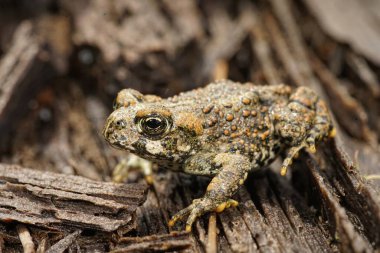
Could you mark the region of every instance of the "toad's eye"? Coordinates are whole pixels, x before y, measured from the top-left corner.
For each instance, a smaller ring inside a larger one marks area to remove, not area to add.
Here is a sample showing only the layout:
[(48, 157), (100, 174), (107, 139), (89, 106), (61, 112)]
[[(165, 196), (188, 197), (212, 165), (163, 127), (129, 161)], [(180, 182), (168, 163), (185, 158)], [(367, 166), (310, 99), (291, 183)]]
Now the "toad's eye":
[(164, 134), (168, 133), (171, 127), (171, 123), (169, 119), (160, 115), (156, 114), (152, 114), (138, 119), (137, 121), (137, 125), (140, 132), (149, 136), (154, 137), (158, 137), (163, 135)]

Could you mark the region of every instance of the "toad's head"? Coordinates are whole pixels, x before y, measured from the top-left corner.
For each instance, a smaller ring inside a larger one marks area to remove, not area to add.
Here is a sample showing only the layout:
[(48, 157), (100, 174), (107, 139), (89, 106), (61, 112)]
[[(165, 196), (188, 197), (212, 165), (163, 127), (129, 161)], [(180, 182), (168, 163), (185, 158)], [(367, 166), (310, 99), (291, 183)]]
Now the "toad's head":
[(174, 162), (179, 162), (193, 153), (199, 148), (199, 143), (198, 138), (203, 132), (202, 122), (190, 109), (186, 110), (186, 106), (179, 109), (178, 105), (169, 102), (156, 96), (150, 95), (143, 95), (135, 90), (129, 89), (125, 89), (119, 92), (114, 104), (114, 110), (108, 118), (103, 131), (104, 138), (113, 146), (120, 149), (128, 150), (144, 158), (151, 160), (170, 160)]

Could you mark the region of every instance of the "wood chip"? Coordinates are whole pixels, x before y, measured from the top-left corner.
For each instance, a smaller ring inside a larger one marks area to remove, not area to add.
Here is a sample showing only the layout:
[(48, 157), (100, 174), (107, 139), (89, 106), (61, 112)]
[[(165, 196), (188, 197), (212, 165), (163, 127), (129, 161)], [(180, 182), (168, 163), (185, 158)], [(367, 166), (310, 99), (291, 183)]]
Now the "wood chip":
[(72, 227), (78, 227), (112, 232), (121, 229), (125, 232), (130, 230), (135, 226), (134, 221), (134, 213), (138, 205), (144, 203), (147, 187), (139, 184), (133, 184), (127, 185), (93, 181), (82, 177), (76, 176), (37, 171), (11, 165), (0, 164), (0, 219), (5, 220), (15, 220), (21, 222), (59, 230)]

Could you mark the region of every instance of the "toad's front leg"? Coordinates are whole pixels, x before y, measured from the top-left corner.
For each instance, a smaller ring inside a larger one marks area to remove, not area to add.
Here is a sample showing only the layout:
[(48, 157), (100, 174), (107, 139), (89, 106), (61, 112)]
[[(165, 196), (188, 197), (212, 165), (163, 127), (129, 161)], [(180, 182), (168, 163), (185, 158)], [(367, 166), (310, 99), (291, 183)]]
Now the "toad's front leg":
[[(230, 199), (238, 190), (239, 186), (243, 184), (251, 167), (249, 160), (247, 157), (241, 155), (226, 153), (222, 153), (216, 155), (212, 161), (205, 161), (205, 163), (189, 163), (187, 166), (191, 166), (190, 164), (200, 166), (198, 169), (207, 169), (211, 165), (218, 167), (220, 167), (219, 171), (211, 181), (207, 188), (206, 193), (202, 198), (193, 200), (192, 204), (175, 215), (172, 218), (169, 222), (169, 226), (173, 226), (177, 220), (183, 219), (187, 215), (189, 215), (186, 224), (186, 231), (191, 231), (191, 227), (196, 218), (201, 216), (207, 212), (213, 211), (220, 212), (226, 208), (232, 206), (236, 206), (238, 203), (234, 200)], [(194, 171), (194, 167), (188, 170)], [(203, 166), (206, 168), (201, 168)]]

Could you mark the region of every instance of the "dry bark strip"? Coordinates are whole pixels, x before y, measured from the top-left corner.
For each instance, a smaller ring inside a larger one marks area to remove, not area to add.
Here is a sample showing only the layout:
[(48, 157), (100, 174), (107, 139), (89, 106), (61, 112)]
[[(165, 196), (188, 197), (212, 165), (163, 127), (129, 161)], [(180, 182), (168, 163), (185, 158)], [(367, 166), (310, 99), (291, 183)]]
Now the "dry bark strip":
[(116, 248), (111, 251), (112, 253), (131, 252), (164, 252), (181, 251), (191, 246), (191, 242), (189, 238), (189, 234), (185, 232), (174, 232), (170, 234), (155, 235), (143, 237), (125, 237), (120, 239)]
[(336, 142), (331, 142), (328, 150), (327, 148), (325, 151), (325, 160), (331, 159), (331, 166), (337, 167), (335, 177), (331, 184), (336, 188), (341, 201), (345, 202), (345, 207), (348, 211), (349, 217), (363, 235), (367, 237), (371, 244), (376, 248), (380, 248), (380, 235), (379, 231), (380, 223), (380, 203), (379, 192), (367, 181), (363, 179), (357, 166), (352, 162), (344, 151), (341, 146), (338, 146)]
[(23, 223), (30, 224), (52, 229), (62, 230), (74, 227), (92, 229), (110, 232), (118, 230), (124, 233), (135, 227), (134, 216), (135, 209), (144, 202), (147, 187), (140, 184), (129, 184), (127, 185), (93, 181), (88, 179), (77, 176), (59, 174), (47, 172), (41, 172), (12, 165), (0, 164), (0, 219), (5, 220), (15, 220)]

